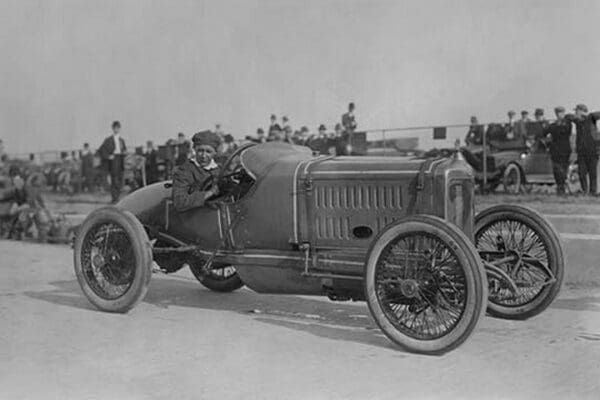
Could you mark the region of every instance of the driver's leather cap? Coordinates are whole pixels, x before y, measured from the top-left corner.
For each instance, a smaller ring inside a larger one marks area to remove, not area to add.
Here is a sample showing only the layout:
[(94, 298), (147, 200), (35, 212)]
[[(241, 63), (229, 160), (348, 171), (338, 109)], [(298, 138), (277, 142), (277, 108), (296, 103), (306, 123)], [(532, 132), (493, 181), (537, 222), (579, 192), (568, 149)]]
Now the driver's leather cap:
[(221, 140), (219, 135), (209, 130), (201, 131), (193, 135), (192, 140), (194, 146), (207, 145), (212, 146), (215, 150), (219, 147)]

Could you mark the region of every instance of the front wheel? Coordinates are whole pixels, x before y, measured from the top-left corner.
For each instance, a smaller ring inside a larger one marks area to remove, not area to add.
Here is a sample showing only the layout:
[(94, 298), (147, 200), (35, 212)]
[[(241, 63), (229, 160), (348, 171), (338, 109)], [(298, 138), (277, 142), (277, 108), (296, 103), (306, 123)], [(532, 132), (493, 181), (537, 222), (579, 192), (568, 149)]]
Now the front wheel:
[(389, 339), (409, 351), (428, 354), (440, 354), (454, 349), (469, 337), (484, 312), (487, 295), (485, 273), (473, 244), (458, 228), (437, 217), (419, 215), (402, 219), (379, 234), (369, 250), (365, 271), (365, 294), (369, 308), (376, 322)]
[(143, 227), (134, 215), (127, 211), (121, 210), (115, 207), (105, 207), (94, 211), (87, 217), (81, 226), (75, 240), (74, 249), (74, 266), (77, 279), (85, 295), (92, 304), (102, 311), (115, 312), (125, 312), (132, 308), (145, 296), (150, 281), (152, 260), (151, 244)]
[(564, 277), (564, 252), (557, 232), (544, 217), (532, 209), (515, 205), (500, 205), (486, 209), (475, 217), (475, 245), (485, 263), (492, 263), (495, 268), (500, 268), (502, 276), (507, 276), (511, 281), (512, 291), (508, 287), (504, 279), (498, 276), (489, 278), (489, 288), (488, 311), (492, 316), (509, 319), (527, 319), (540, 313), (547, 308), (558, 295)]
[(506, 192), (512, 194), (519, 194), (524, 188), (523, 183), (523, 179), (520, 168), (515, 164), (509, 164), (506, 168), (503, 175), (503, 185)]

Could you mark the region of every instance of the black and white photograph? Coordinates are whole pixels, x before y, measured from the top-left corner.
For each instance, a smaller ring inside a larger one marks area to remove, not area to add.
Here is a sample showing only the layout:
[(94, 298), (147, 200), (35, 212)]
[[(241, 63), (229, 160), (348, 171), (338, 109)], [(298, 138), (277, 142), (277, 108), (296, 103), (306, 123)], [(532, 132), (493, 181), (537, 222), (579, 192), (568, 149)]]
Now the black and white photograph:
[(0, 0), (0, 395), (0, 400), (340, 400), (393, 399), (554, 400), (600, 399), (600, 193), (598, 183), (600, 144), (600, 0)]

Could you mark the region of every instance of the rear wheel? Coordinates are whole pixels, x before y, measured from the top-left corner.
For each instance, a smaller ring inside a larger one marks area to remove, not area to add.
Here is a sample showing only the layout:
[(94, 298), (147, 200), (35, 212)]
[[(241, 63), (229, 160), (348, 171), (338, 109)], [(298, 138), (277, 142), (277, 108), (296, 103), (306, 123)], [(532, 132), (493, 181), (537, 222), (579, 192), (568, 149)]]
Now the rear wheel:
[(75, 272), (79, 283), (85, 295), (91, 303), (101, 310), (111, 312), (125, 312), (132, 308), (145, 296), (150, 281), (152, 256), (150, 242), (141, 224), (134, 215), (127, 211), (123, 211), (113, 207), (106, 207), (94, 211), (88, 216), (79, 229), (74, 246), (74, 260)]
[(474, 329), (484, 310), (487, 296), (484, 271), (472, 243), (458, 228), (437, 217), (427, 216), (413, 216), (402, 220), (381, 233), (373, 243), (369, 251), (365, 272), (365, 294), (369, 308), (375, 320), (384, 333), (394, 342), (409, 351), (430, 354), (440, 354), (454, 349), (466, 340)]
[(244, 284), (234, 267), (230, 266), (214, 266), (208, 274), (202, 271), (202, 264), (197, 262), (189, 263), (191, 272), (201, 284), (212, 291), (223, 292), (232, 292), (244, 286)]
[(543, 216), (531, 209), (515, 205), (499, 205), (485, 210), (475, 217), (475, 245), (482, 259), (501, 269), (516, 285), (516, 293), (508, 288), (503, 280), (490, 276), (489, 285), (488, 312), (495, 317), (514, 319), (526, 319), (538, 314), (547, 308), (559, 293), (564, 274), (564, 254), (560, 240), (556, 231)]

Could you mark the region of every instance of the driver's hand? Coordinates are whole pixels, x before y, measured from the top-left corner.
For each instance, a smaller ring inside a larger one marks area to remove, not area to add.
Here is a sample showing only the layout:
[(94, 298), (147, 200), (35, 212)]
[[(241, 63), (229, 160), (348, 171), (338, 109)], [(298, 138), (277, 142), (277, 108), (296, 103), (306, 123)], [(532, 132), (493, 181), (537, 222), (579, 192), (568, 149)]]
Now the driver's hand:
[(219, 194), (219, 189), (217, 185), (215, 185), (205, 192), (205, 199), (209, 199), (215, 197)]

